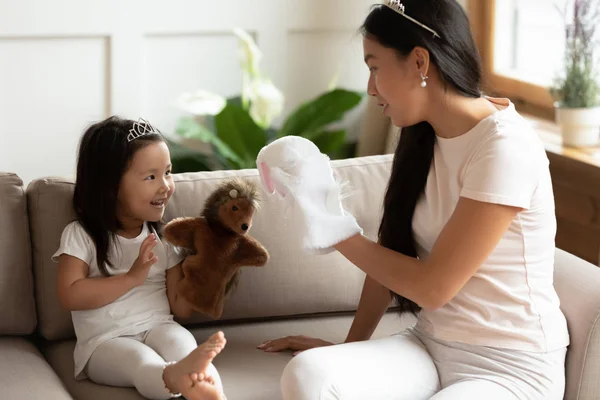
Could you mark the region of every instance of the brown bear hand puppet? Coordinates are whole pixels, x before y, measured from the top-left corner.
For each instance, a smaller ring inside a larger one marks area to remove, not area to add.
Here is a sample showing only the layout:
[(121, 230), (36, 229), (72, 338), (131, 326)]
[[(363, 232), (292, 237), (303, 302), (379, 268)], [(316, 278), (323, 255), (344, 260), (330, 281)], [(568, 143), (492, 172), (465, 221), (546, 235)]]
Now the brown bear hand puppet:
[(166, 224), (163, 230), (163, 236), (174, 245), (188, 249), (190, 253), (185, 259), (182, 266), (184, 277), (178, 284), (177, 291), (191, 306), (194, 310), (216, 319), (221, 318), (225, 299), (237, 283), (240, 267), (249, 266), (264, 266), (269, 258), (269, 254), (259, 242), (248, 234), (252, 224), (254, 215), (259, 207), (258, 187), (250, 182), (236, 178), (225, 181), (207, 199), (200, 217), (188, 217), (175, 219)]

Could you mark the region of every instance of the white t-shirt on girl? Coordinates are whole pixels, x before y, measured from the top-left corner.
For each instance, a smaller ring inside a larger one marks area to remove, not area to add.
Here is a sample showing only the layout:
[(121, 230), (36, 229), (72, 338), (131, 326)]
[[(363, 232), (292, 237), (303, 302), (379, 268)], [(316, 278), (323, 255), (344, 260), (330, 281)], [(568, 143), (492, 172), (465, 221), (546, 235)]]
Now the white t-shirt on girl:
[(486, 346), (536, 352), (547, 352), (566, 346), (569, 342), (566, 320), (559, 307), (559, 300), (553, 285), (556, 224), (553, 191), (548, 161), (543, 144), (535, 131), (516, 111), (513, 104), (507, 99), (487, 98), (499, 111), (481, 121), (474, 128), (462, 135), (451, 139), (436, 137), (434, 156), (425, 191), (415, 210), (413, 226), (419, 258), (427, 257), (442, 229), (451, 216), (460, 197), (523, 208), (512, 222), (494, 251), (473, 276), (451, 301), (437, 310), (422, 310), (417, 325), (426, 332), (440, 339)]
[[(113, 338), (128, 335), (135, 335), (166, 323), (174, 323), (166, 292), (166, 270), (178, 264), (184, 257), (166, 242), (159, 239), (157, 244), (152, 250), (159, 260), (151, 267), (147, 278), (143, 284), (134, 288), (110, 304), (97, 309), (71, 312), (77, 341), (74, 353), (75, 377), (80, 380), (86, 378), (84, 368), (93, 352), (102, 343)], [(60, 255), (64, 253), (79, 258), (89, 266), (88, 278), (95, 278), (103, 276), (98, 267), (96, 259), (96, 248), (91, 238), (79, 222), (75, 221), (66, 226), (61, 237), (60, 247), (52, 257), (53, 261), (57, 262)], [(107, 267), (111, 275), (126, 274), (139, 255), (141, 244), (152, 231), (147, 222), (137, 237), (129, 239), (118, 236), (109, 248), (109, 257), (114, 267)]]

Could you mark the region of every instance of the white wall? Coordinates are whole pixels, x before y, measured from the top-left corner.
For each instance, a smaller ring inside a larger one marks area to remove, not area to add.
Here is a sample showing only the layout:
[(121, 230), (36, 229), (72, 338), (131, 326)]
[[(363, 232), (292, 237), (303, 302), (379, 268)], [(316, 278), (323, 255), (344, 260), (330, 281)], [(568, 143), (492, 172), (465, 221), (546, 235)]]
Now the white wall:
[[(239, 93), (241, 86), (236, 40), (230, 31), (237, 26), (252, 32), (264, 54), (263, 69), (286, 95), (288, 111), (303, 101), (324, 91), (337, 69), (341, 67), (340, 86), (365, 91), (368, 72), (362, 60), (362, 45), (357, 30), (375, 0), (173, 0), (167, 2), (156, 0), (0, 0), (0, 171), (17, 172), (26, 183), (38, 177), (73, 174), (79, 136), (90, 123), (114, 114), (136, 119), (141, 116), (150, 120), (164, 132), (170, 133), (181, 112), (173, 105), (179, 93), (203, 88), (227, 96)], [(360, 109), (347, 120), (354, 124), (350, 134), (356, 138), (359, 129)]]
[(179, 93), (203, 88), (225, 95), (238, 94), (241, 88), (236, 39), (230, 32), (236, 26), (252, 32), (264, 54), (263, 69), (286, 95), (288, 110), (305, 100), (324, 91), (337, 68), (342, 66), (340, 86), (358, 90), (365, 90), (368, 72), (362, 61), (361, 41), (356, 31), (374, 0), (227, 0), (172, 0), (168, 2), (153, 0), (19, 0), (0, 0), (0, 171), (17, 172), (27, 183), (35, 178), (52, 175), (71, 175), (74, 171), (78, 138), (88, 124), (116, 113), (136, 120), (139, 115), (147, 118), (166, 132), (170, 132), (181, 112), (173, 106)]

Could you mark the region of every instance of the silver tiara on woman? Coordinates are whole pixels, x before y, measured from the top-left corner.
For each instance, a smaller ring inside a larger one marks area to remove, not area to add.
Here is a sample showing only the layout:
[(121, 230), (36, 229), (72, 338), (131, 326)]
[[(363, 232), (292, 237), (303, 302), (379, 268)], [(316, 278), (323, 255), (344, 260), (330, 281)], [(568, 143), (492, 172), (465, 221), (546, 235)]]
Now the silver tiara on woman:
[(429, 27), (411, 17), (405, 13), (405, 7), (400, 0), (385, 0), (385, 5), (396, 12), (412, 22), (433, 33), (434, 37), (441, 38), (439, 34), (435, 31)]
[(142, 118), (139, 118), (138, 121), (133, 123), (133, 128), (129, 130), (129, 133), (127, 137), (128, 142), (129, 142), (142, 136), (154, 134), (161, 134), (160, 131), (153, 126), (146, 120)]

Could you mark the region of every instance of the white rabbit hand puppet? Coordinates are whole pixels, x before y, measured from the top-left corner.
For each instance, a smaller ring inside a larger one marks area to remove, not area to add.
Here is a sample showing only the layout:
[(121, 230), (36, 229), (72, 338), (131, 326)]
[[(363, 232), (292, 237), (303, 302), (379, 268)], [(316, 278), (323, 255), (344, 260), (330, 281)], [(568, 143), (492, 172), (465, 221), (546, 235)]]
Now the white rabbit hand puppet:
[(341, 201), (341, 187), (334, 177), (329, 157), (321, 153), (317, 146), (310, 140), (297, 136), (288, 136), (278, 139), (261, 149), (256, 161), (262, 184), (266, 193), (270, 195), (277, 194), (285, 200), (292, 202), (299, 208), (304, 222), (303, 237), (303, 245), (307, 252), (318, 254), (325, 254), (333, 251), (334, 245), (355, 235), (364, 233), (354, 216), (344, 210)]

